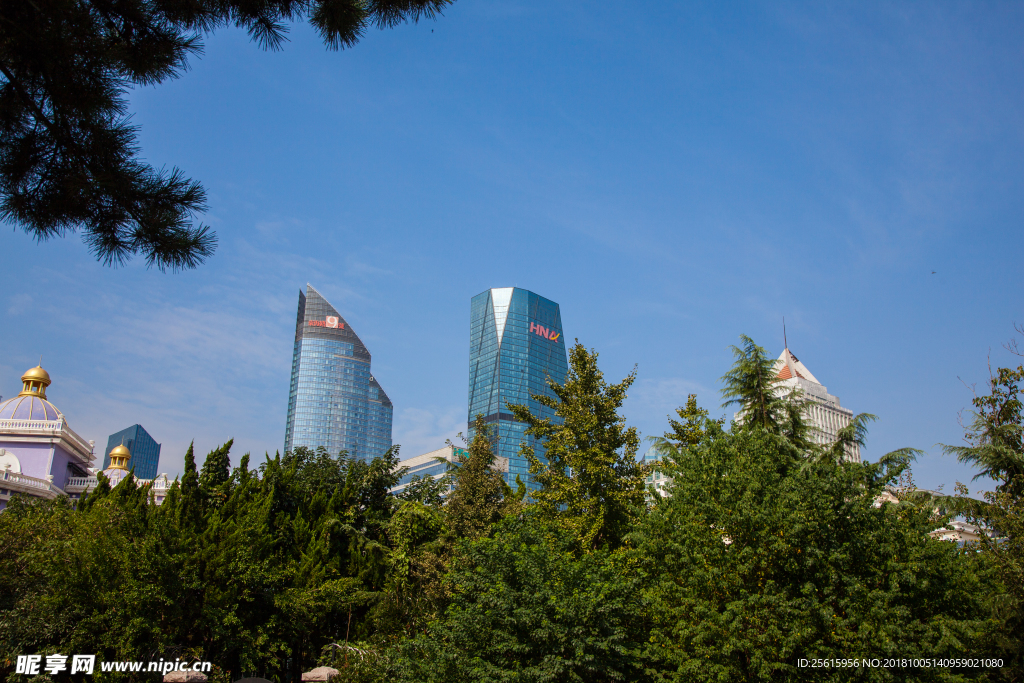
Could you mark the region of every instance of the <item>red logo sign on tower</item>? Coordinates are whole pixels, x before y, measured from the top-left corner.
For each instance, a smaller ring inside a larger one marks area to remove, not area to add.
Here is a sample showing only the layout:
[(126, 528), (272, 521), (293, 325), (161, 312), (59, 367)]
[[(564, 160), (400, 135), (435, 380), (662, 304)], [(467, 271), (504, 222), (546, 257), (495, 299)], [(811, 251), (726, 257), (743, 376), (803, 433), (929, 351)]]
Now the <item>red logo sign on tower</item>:
[(323, 327), (335, 329), (344, 329), (345, 325), (340, 320), (338, 316), (325, 316), (325, 320), (312, 320), (307, 322), (309, 326)]
[(538, 335), (551, 341), (557, 341), (561, 333), (537, 324), (531, 321), (530, 326), (530, 332)]

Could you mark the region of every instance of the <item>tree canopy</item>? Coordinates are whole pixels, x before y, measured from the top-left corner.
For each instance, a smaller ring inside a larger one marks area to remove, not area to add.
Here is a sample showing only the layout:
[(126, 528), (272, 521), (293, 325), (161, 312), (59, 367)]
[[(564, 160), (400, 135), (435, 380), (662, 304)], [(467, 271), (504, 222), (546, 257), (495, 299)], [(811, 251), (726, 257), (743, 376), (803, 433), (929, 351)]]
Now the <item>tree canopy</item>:
[(533, 448), (524, 443), (520, 451), (529, 460), (531, 476), (541, 487), (531, 495), (539, 510), (550, 518), (557, 518), (579, 542), (582, 548), (618, 547), (633, 524), (644, 500), (644, 478), (647, 470), (635, 460), (640, 437), (635, 427), (628, 427), (619, 410), (635, 377), (635, 371), (618, 383), (609, 385), (597, 365), (597, 353), (586, 349), (577, 341), (569, 352), (569, 367), (565, 383), (561, 385), (549, 380), (549, 385), (554, 395), (538, 394), (533, 399), (554, 410), (555, 418), (543, 418), (533, 415), (525, 405), (509, 405), (513, 415), (528, 425), (526, 433), (542, 441), (545, 449), (543, 461), (536, 455)]
[[(866, 441), (869, 416), (856, 417), (830, 444), (810, 444), (793, 430), (789, 406), (761, 413), (775, 420), (714, 421), (691, 394), (657, 442), (666, 496), (643, 490), (645, 470), (636, 463), (637, 434), (619, 413), (634, 374), (615, 384), (605, 382), (595, 353), (575, 344), (569, 375), (543, 399), (556, 417), (540, 419), (522, 405), (513, 409), (544, 448), (544, 457), (527, 449), (538, 489), (513, 492), (494, 468), (493, 433), (478, 415), (468, 450), (441, 479), (421, 478), (392, 494), (406, 473), (394, 448), (369, 462), (306, 448), (269, 456), (255, 469), (246, 453), (232, 469), (231, 441), (212, 450), (199, 467), (190, 445), (182, 474), (159, 507), (131, 474), (113, 488), (105, 478), (79, 503), (14, 498), (0, 517), (0, 679), (29, 683), (12, 668), (18, 654), (96, 653), (100, 661), (183, 658), (212, 661), (214, 683), (255, 676), (291, 683), (312, 666), (330, 664), (342, 671), (335, 683), (667, 681), (1021, 681), (1021, 504), (1015, 463), (1020, 457), (1018, 388), (1024, 369), (994, 373), (989, 394), (976, 398), (977, 420), (968, 423), (968, 445), (951, 451), (997, 477), (997, 490), (983, 502), (962, 498), (960, 512), (992, 532), (977, 544), (958, 545), (932, 536), (950, 520), (941, 502), (907, 494), (896, 485), (907, 478), (916, 451), (901, 448), (872, 463), (849, 461), (846, 448)], [(739, 412), (750, 416), (772, 400), (757, 389), (764, 367), (752, 341), (728, 376), (741, 388)], [(974, 658), (989, 663), (978, 667), (863, 664), (890, 659)], [(855, 668), (801, 666), (801, 660), (858, 661)], [(143, 675), (109, 674), (141, 683)]]

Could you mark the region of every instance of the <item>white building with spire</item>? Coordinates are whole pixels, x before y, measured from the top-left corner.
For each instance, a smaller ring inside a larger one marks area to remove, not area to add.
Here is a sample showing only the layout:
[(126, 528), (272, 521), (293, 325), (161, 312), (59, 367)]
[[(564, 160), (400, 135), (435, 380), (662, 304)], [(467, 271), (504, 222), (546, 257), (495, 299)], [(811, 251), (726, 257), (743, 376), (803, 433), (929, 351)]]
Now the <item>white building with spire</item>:
[[(780, 381), (778, 387), (787, 394), (797, 389), (809, 404), (806, 414), (807, 419), (812, 428), (811, 439), (822, 446), (835, 442), (839, 430), (849, 425), (855, 414), (850, 410), (841, 406), (839, 397), (828, 393), (827, 389), (786, 346), (776, 363), (774, 369)], [(847, 459), (853, 462), (861, 462), (859, 447), (854, 445), (849, 448)]]

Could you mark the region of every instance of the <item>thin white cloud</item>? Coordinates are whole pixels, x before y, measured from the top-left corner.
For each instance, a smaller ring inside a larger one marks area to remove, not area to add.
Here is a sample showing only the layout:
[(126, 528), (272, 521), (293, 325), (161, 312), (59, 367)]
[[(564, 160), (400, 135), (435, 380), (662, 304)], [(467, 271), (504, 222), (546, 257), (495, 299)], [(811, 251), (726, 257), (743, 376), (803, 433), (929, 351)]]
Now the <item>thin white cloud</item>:
[(406, 459), (441, 448), (445, 445), (445, 441), (451, 439), (457, 446), (462, 443), (456, 438), (459, 432), (465, 433), (467, 428), (465, 408), (446, 406), (437, 408), (405, 408), (395, 414), (393, 428), (393, 443), (401, 445), (400, 458)]
[(33, 300), (32, 296), (26, 293), (21, 293), (13, 295), (9, 299), (9, 305), (7, 311), (8, 315), (20, 315), (31, 310)]

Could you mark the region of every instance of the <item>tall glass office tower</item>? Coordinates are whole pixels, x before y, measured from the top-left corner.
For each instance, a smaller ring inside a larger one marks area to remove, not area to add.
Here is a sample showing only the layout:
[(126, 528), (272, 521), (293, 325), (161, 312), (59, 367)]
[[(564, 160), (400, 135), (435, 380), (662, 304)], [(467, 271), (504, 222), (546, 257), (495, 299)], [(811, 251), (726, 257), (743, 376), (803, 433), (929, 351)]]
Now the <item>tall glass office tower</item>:
[(119, 445), (124, 445), (132, 454), (127, 467), (134, 469), (135, 477), (139, 479), (150, 480), (157, 476), (161, 449), (161, 445), (156, 442), (141, 425), (136, 424), (109, 436), (103, 463), (103, 471), (110, 467), (110, 451)]
[(371, 355), (354, 331), (331, 304), (308, 283), (306, 294), (300, 290), (285, 438), (285, 451), (301, 446), (313, 448), (324, 446), (332, 456), (346, 450), (349, 455), (368, 461), (385, 453), (392, 444), (392, 403), (371, 373)]
[(527, 425), (514, 419), (507, 404), (526, 404), (533, 414), (543, 417), (554, 417), (554, 412), (531, 397), (536, 394), (553, 395), (547, 383), (548, 377), (560, 384), (565, 382), (568, 366), (558, 304), (529, 291), (517, 288), (490, 289), (472, 298), (471, 309), (469, 395), (469, 421), (471, 425), (477, 414), (482, 414), (486, 422), (496, 424), (498, 439), (496, 455), (508, 459), (509, 465), (507, 476), (511, 485), (519, 474), (522, 481), (529, 485), (527, 460), (519, 455), (520, 443), (524, 441), (535, 448), (536, 455), (544, 457), (543, 446), (524, 434)]

